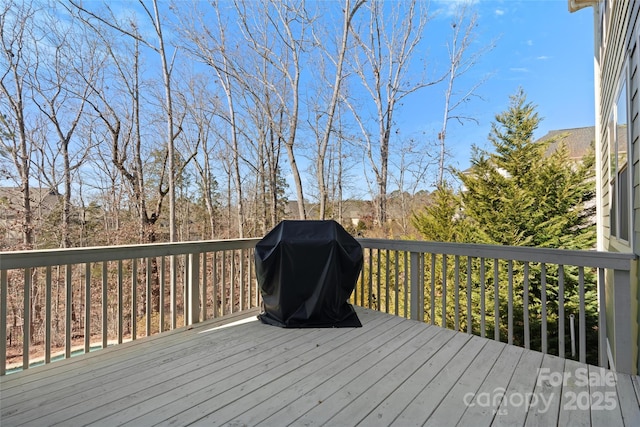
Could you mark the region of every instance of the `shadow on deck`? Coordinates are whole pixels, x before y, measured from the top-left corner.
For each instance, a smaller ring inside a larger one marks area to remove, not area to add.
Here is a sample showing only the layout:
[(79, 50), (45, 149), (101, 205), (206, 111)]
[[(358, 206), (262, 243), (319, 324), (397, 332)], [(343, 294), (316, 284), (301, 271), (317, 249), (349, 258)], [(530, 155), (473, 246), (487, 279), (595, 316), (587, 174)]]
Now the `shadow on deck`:
[(340, 425), (422, 425), (445, 426), (533, 425), (640, 426), (640, 377), (616, 373), (600, 368), (362, 308), (356, 308), (364, 327), (352, 329), (282, 329), (257, 322), (255, 309), (102, 350), (1, 378), (1, 425), (149, 425), (158, 424), (192, 425)]

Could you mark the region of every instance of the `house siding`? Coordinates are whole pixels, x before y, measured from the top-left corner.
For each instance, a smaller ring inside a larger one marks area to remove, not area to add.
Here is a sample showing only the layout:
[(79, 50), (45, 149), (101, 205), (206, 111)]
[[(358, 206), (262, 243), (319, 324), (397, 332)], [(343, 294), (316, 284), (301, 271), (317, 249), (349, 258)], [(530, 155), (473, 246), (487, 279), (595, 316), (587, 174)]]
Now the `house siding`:
[[(599, 105), (597, 106), (599, 130), (598, 140), (600, 165), (600, 184), (598, 199), (600, 210), (601, 241), (599, 247), (612, 252), (632, 252), (640, 256), (640, 75), (640, 28), (639, 18), (640, 2), (629, 0), (606, 0), (593, 7), (597, 17), (594, 21), (595, 37), (595, 62), (598, 69), (595, 75), (600, 77), (599, 87)], [(622, 241), (611, 235), (610, 220), (610, 190), (610, 164), (611, 155), (609, 139), (610, 126), (609, 122), (622, 81), (626, 76), (629, 100), (627, 111), (630, 143), (628, 154), (628, 165), (632, 178), (630, 195), (631, 221), (629, 242)], [(638, 260), (632, 265), (630, 294), (631, 308), (630, 330), (632, 339), (634, 364), (640, 372), (640, 361), (637, 353), (640, 341), (639, 278)], [(608, 324), (613, 325), (613, 277), (609, 274), (606, 278), (605, 286), (607, 299), (606, 311)], [(608, 331), (611, 348), (615, 346), (612, 327)]]
[(640, 254), (640, 218), (640, 110), (640, 94), (639, 90), (640, 82), (640, 26), (638, 8), (638, 2), (633, 2), (636, 4), (634, 16), (636, 20), (632, 34), (630, 53), (630, 108), (630, 116), (632, 140), (631, 139), (632, 151), (631, 161), (633, 165), (633, 204), (634, 214), (633, 229), (636, 237), (634, 242), (634, 253)]

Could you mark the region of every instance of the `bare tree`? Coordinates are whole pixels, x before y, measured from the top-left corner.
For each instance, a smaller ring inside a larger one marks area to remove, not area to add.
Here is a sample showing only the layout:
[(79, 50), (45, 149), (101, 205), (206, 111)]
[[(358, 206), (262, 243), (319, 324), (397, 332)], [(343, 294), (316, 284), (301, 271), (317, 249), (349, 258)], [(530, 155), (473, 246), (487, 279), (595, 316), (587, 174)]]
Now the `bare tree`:
[[(309, 43), (308, 32), (313, 21), (306, 11), (305, 2), (282, 2), (278, 0), (264, 0), (250, 3), (250, 9), (264, 19), (251, 21), (247, 12), (248, 7), (244, 0), (237, 0), (236, 5), (243, 30), (243, 35), (256, 54), (265, 59), (271, 67), (284, 78), (276, 81), (285, 83), (285, 86), (275, 86), (269, 81), (263, 82), (278, 100), (281, 107), (279, 111), (283, 118), (282, 122), (283, 126), (272, 126), (284, 143), (296, 190), (298, 207), (298, 218), (306, 219), (305, 201), (301, 177), (295, 152), (296, 139), (300, 118), (300, 81), (302, 72), (304, 51)], [(261, 22), (261, 26), (255, 25), (255, 21)]]
[[(283, 130), (285, 123), (284, 107), (281, 103), (281, 98), (273, 92), (274, 88), (286, 86), (285, 76), (272, 66), (269, 58), (262, 55), (256, 55), (250, 60), (245, 62), (242, 75), (236, 76), (240, 82), (242, 100), (245, 112), (246, 128), (251, 130), (242, 132), (250, 147), (247, 151), (245, 162), (256, 175), (256, 215), (263, 217), (258, 220), (262, 234), (266, 232), (280, 221), (284, 214), (284, 182), (281, 176), (281, 154), (283, 146)], [(251, 157), (251, 153), (255, 153), (255, 157)], [(263, 83), (270, 82), (270, 86)]]
[[(233, 161), (230, 170), (236, 191), (237, 221), (240, 229), (244, 223), (246, 198), (243, 192), (243, 171), (248, 169), (258, 176), (255, 186), (263, 189), (253, 194), (264, 201), (259, 204), (269, 207), (271, 222), (276, 221), (278, 215), (280, 176), (280, 147), (285, 146), (298, 197), (299, 218), (306, 217), (303, 188), (294, 148), (299, 124), (299, 84), (302, 71), (302, 58), (304, 46), (312, 44), (307, 39), (307, 27), (311, 24), (303, 4), (266, 0), (251, 2), (236, 0), (231, 9), (224, 9), (224, 3), (213, 3), (213, 19), (207, 14), (197, 13), (190, 15), (184, 10), (177, 13), (181, 16), (180, 31), (191, 44), (186, 48), (198, 59), (212, 68), (227, 105), (227, 113), (223, 118), (228, 124), (229, 153)], [(229, 22), (237, 23), (239, 31), (231, 32)]]
[[(318, 148), (316, 160), (316, 177), (319, 190), (320, 209), (319, 214), (319, 219), (324, 219), (326, 214), (327, 194), (327, 185), (325, 177), (325, 160), (328, 146), (333, 129), (335, 112), (340, 98), (340, 94), (342, 83), (345, 77), (343, 74), (343, 67), (347, 53), (350, 30), (352, 20), (357, 11), (365, 2), (365, 0), (355, 0), (353, 7), (350, 0), (345, 0), (343, 11), (342, 31), (337, 54), (335, 58), (329, 54), (327, 55), (335, 68), (335, 73), (330, 100), (323, 115), (327, 115), (324, 124), (324, 131), (319, 135)], [(316, 36), (316, 42), (320, 47), (324, 43)]]
[(185, 146), (192, 145), (187, 148), (190, 152), (198, 152), (193, 161), (193, 165), (197, 172), (199, 179), (199, 187), (207, 214), (210, 238), (216, 238), (217, 228), (217, 184), (214, 165), (215, 153), (219, 148), (215, 125), (215, 116), (221, 114), (217, 112), (221, 107), (217, 99), (208, 89), (208, 80), (202, 75), (196, 75), (190, 79), (183, 97), (184, 108), (188, 115), (184, 126), (183, 137)]
[(487, 77), (483, 78), (461, 92), (455, 92), (456, 82), (477, 64), (481, 56), (494, 47), (494, 41), (476, 50), (472, 50), (476, 42), (477, 28), (477, 13), (472, 10), (472, 6), (467, 3), (462, 3), (457, 7), (455, 16), (451, 23), (451, 40), (447, 44), (447, 49), (449, 61), (449, 68), (445, 87), (442, 127), (438, 134), (439, 150), (437, 185), (441, 186), (444, 182), (445, 163), (447, 155), (446, 144), (447, 127), (450, 120), (455, 120), (462, 124), (468, 121), (478, 122), (476, 118), (455, 113), (459, 108), (470, 101), (476, 94), (477, 89), (486, 81)]
[(243, 102), (246, 112), (246, 129), (242, 132), (249, 145), (244, 161), (255, 175), (254, 211), (255, 221), (255, 228), (259, 233), (264, 234), (282, 218), (283, 184), (280, 173), (280, 163), (282, 147), (282, 141), (277, 130), (281, 125), (280, 118), (277, 113), (279, 107), (270, 91), (261, 82), (269, 78), (269, 71), (265, 60), (261, 58), (262, 66), (257, 67), (255, 73), (244, 81), (242, 94)]
[[(392, 130), (394, 123), (394, 114), (399, 103), (404, 97), (421, 89), (441, 81), (443, 77), (428, 82), (422, 75), (414, 82), (408, 74), (409, 68), (423, 35), (429, 16), (425, 5), (418, 0), (400, 1), (391, 4), (385, 4), (379, 0), (373, 0), (368, 5), (369, 14), (366, 21), (359, 27), (353, 26), (353, 33), (360, 48), (360, 54), (354, 56), (351, 67), (360, 77), (361, 82), (374, 104), (375, 115), (371, 121), (361, 113), (359, 106), (349, 103), (350, 108), (362, 132), (365, 148), (365, 152), (375, 176), (376, 185), (375, 204), (376, 220), (380, 226), (384, 227), (387, 219), (386, 209), (389, 155)], [(371, 129), (368, 123), (377, 123), (377, 129)]]
[[(141, 43), (139, 38), (129, 37), (98, 20), (84, 17), (83, 22), (92, 29), (95, 36), (100, 42), (101, 48), (108, 56), (108, 61), (105, 65), (105, 79), (91, 84), (91, 95), (87, 100), (93, 112), (94, 122), (92, 130), (96, 140), (107, 142), (111, 162), (128, 188), (131, 203), (135, 209), (138, 225), (139, 241), (152, 243), (157, 241), (158, 235), (157, 223), (161, 216), (164, 201), (167, 195), (166, 180), (168, 153), (166, 149), (154, 150), (148, 147), (142, 129), (145, 125), (143, 112), (144, 106), (144, 71), (141, 65)], [(152, 258), (150, 273), (153, 280), (151, 288), (151, 311), (159, 311), (160, 295), (158, 259)], [(146, 298), (143, 292), (140, 296), (139, 312), (144, 312), (146, 304)], [(171, 291), (175, 293), (175, 274), (170, 274)], [(171, 258), (171, 271), (176, 271), (175, 261)], [(172, 313), (172, 321), (175, 325), (175, 313)], [(135, 30), (134, 22), (131, 31)]]
[[(91, 172), (85, 172), (87, 179), (98, 193), (91, 199), (101, 206), (102, 229), (105, 231), (102, 233), (103, 241), (99, 242), (92, 240), (93, 245), (103, 244), (108, 245), (114, 245), (123, 244), (131, 240), (122, 232), (126, 227), (123, 216), (123, 211), (126, 200), (126, 188), (123, 184), (123, 177), (112, 161), (111, 152), (108, 147), (106, 150), (98, 149), (93, 149), (88, 164), (94, 164), (94, 168), (87, 168)], [(109, 135), (98, 130), (100, 125), (99, 119), (88, 122), (87, 138), (91, 140), (94, 147), (110, 146)]]
[(164, 83), (167, 133), (167, 148), (169, 160), (169, 212), (170, 234), (170, 241), (175, 241), (176, 230), (175, 217), (175, 181), (177, 172), (177, 168), (175, 164), (175, 140), (182, 129), (174, 126), (174, 116), (172, 96), (172, 74), (175, 57), (177, 50), (175, 50), (170, 63), (167, 54), (163, 33), (163, 28), (157, 0), (153, 0), (153, 16), (142, 0), (140, 0), (141, 5), (143, 6), (155, 29), (157, 38), (157, 45), (150, 45), (160, 56), (162, 67), (162, 75)]
[(33, 22), (37, 10), (32, 4), (19, 1), (7, 1), (0, 11), (0, 29), (2, 62), (0, 66), (0, 111), (2, 131), (0, 138), (0, 146), (3, 156), (9, 157), (16, 174), (14, 177), (20, 188), (22, 205), (19, 210), (22, 243), (25, 248), (31, 248), (34, 242), (33, 215), (31, 204), (31, 195), (30, 178), (32, 174), (34, 145), (29, 136), (30, 132), (27, 123), (32, 120), (28, 116), (25, 96), (29, 90), (28, 70), (35, 65), (35, 59), (31, 54), (31, 47), (34, 42), (32, 31)]
[(128, 26), (120, 25), (116, 14), (108, 5), (104, 5), (108, 13), (106, 17), (84, 7), (82, 3), (73, 0), (69, 0), (72, 5), (83, 13), (125, 36), (129, 37), (146, 46), (159, 55), (162, 71), (163, 86), (165, 94), (164, 105), (166, 124), (167, 157), (168, 161), (168, 187), (166, 191), (169, 196), (169, 227), (170, 241), (175, 241), (176, 228), (175, 219), (175, 180), (179, 169), (175, 164), (176, 158), (174, 144), (181, 130), (175, 123), (172, 86), (172, 73), (177, 49), (169, 59), (163, 33), (163, 26), (157, 0), (152, 0), (152, 11), (143, 0), (137, 0), (152, 26), (155, 33), (155, 41), (149, 40), (142, 35), (136, 22), (131, 19)]
[[(196, 17), (190, 16), (181, 16), (182, 24), (180, 30), (190, 44), (185, 48), (195, 57), (214, 71), (218, 85), (222, 90), (226, 104), (226, 114), (217, 114), (227, 123), (228, 137), (222, 137), (228, 143), (232, 160), (229, 171), (233, 180), (235, 188), (237, 209), (237, 229), (239, 238), (244, 236), (244, 201), (240, 160), (240, 131), (238, 122), (236, 92), (235, 88), (238, 83), (236, 67), (236, 61), (242, 57), (240, 51), (233, 46), (233, 42), (229, 40), (225, 21), (219, 4), (212, 3), (213, 12), (215, 16), (215, 21), (212, 26), (209, 22), (204, 22), (204, 17), (198, 13)], [(226, 133), (220, 130), (221, 135)], [(228, 207), (231, 209), (231, 200)]]
[[(51, 189), (55, 189), (62, 183), (62, 211), (60, 241), (61, 247), (71, 247), (70, 231), (72, 188), (72, 175), (87, 159), (91, 146), (79, 139), (75, 144), (75, 149), (70, 148), (74, 135), (83, 116), (88, 95), (100, 65), (96, 46), (87, 43), (88, 39), (82, 37), (73, 21), (63, 24), (51, 14), (43, 17), (42, 25), (48, 29), (42, 31), (46, 38), (33, 46), (36, 63), (31, 71), (33, 84), (32, 100), (47, 121), (51, 128), (41, 142), (39, 149), (42, 153), (43, 164), (47, 160), (47, 168), (42, 168), (41, 173), (46, 178)], [(63, 177), (57, 176), (60, 171)]]
[(397, 197), (393, 199), (396, 215), (394, 219), (401, 229), (403, 235), (409, 235), (412, 224), (411, 217), (416, 208), (424, 206), (425, 200), (419, 196), (421, 193), (420, 188), (426, 180), (426, 176), (431, 172), (436, 160), (435, 155), (429, 155), (430, 150), (425, 148), (420, 137), (412, 137), (402, 140), (396, 156), (390, 162), (390, 179), (397, 189)]
[[(77, 13), (85, 26), (90, 29), (108, 58), (104, 67), (102, 81), (90, 82), (91, 94), (88, 101), (95, 117), (93, 129), (96, 141), (109, 141), (110, 160), (129, 187), (134, 206), (137, 212), (139, 236), (141, 242), (154, 242), (157, 238), (156, 224), (161, 215), (163, 203), (169, 191), (166, 185), (167, 164), (169, 160), (168, 149), (164, 151), (156, 180), (149, 179), (150, 169), (146, 166), (149, 149), (142, 130), (144, 118), (151, 115), (141, 112), (145, 105), (143, 91), (145, 84), (142, 65), (141, 37), (137, 34), (139, 25), (131, 18), (127, 24), (120, 23), (108, 8), (111, 18), (107, 20), (94, 13), (81, 8), (69, 10)], [(149, 180), (156, 184), (153, 189), (148, 186)]]
[[(1, 44), (0, 81), (0, 155), (8, 157), (13, 170), (9, 175), (17, 184), (21, 193), (20, 206), (8, 207), (16, 213), (20, 226), (22, 238), (22, 249), (32, 249), (36, 241), (34, 227), (34, 207), (31, 202), (35, 192), (32, 192), (31, 183), (37, 143), (36, 138), (39, 122), (30, 112), (31, 108), (28, 104), (28, 94), (31, 90), (31, 75), (30, 70), (38, 61), (31, 52), (38, 36), (36, 26), (38, 9), (30, 2), (9, 1), (0, 8), (0, 40)], [(14, 326), (20, 316), (24, 319), (23, 328), (28, 328), (29, 342), (33, 343), (37, 325), (37, 316), (40, 314), (38, 300), (41, 291), (36, 281), (32, 281), (29, 291), (29, 311), (35, 315), (27, 316), (17, 298), (11, 297), (12, 292), (18, 292), (18, 286), (9, 286), (8, 310), (12, 311)]]

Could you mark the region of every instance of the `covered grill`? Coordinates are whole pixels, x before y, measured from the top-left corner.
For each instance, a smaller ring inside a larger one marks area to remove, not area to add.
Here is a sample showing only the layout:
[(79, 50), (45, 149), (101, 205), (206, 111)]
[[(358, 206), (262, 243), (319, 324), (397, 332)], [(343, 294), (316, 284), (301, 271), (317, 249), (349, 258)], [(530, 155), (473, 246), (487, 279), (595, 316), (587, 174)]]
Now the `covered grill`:
[(258, 317), (265, 323), (285, 327), (358, 327), (362, 325), (348, 300), (354, 289), (363, 264), (363, 253), (361, 245), (336, 221), (282, 221), (258, 243), (255, 250), (255, 261), (257, 278), (263, 301), (263, 311)]

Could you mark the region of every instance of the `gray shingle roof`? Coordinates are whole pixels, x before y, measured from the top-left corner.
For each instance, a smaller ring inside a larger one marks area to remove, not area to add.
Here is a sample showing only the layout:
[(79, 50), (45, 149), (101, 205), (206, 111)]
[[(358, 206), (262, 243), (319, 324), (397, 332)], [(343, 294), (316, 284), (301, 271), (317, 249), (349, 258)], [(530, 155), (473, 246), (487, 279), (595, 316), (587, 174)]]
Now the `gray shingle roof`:
[(537, 141), (542, 141), (555, 138), (559, 138), (557, 140), (550, 144), (544, 156), (548, 156), (556, 150), (560, 143), (564, 142), (568, 150), (569, 158), (576, 161), (581, 159), (587, 152), (590, 147), (595, 141), (595, 126), (587, 127), (566, 129), (552, 130)]

